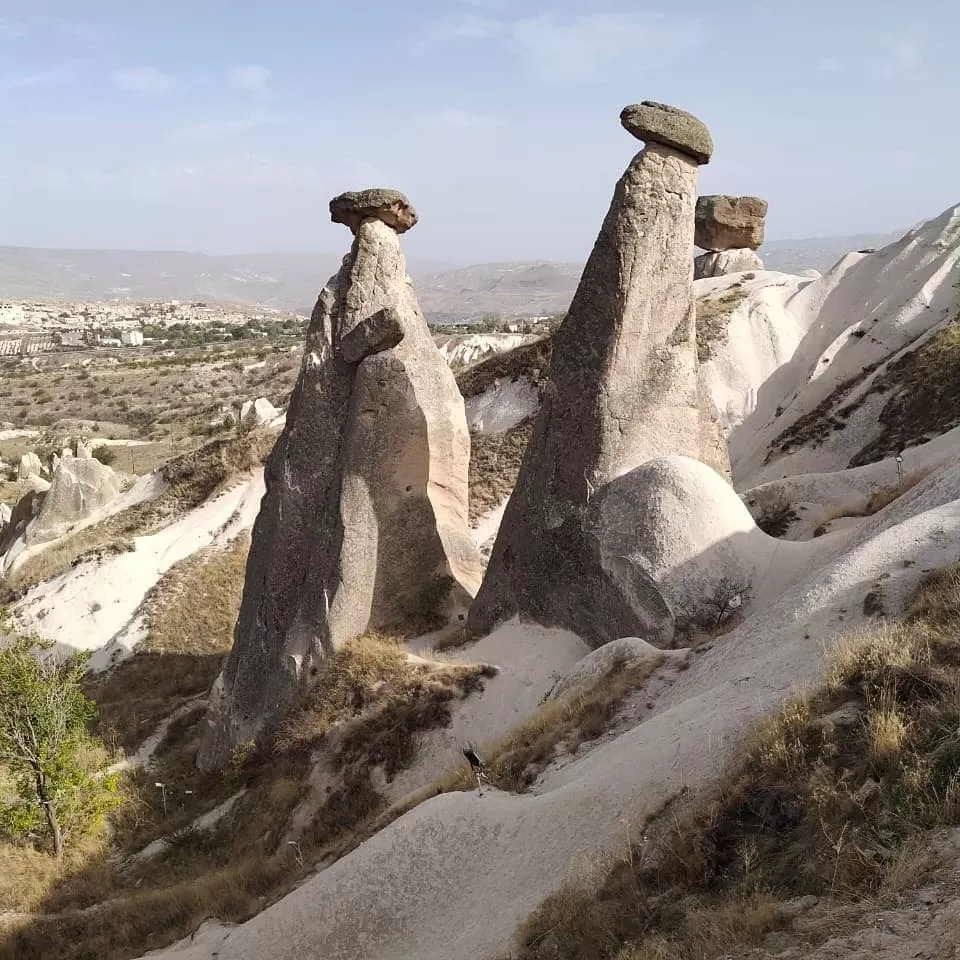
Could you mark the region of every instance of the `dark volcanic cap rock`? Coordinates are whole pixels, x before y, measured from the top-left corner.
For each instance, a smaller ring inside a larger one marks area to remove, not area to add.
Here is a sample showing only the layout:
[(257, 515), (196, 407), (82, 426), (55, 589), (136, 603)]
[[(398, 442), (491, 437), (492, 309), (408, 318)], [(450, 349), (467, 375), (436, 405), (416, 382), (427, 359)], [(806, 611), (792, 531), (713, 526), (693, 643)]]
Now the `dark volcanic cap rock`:
[(621, 111), (620, 118), (622, 124), (632, 135), (644, 141), (660, 143), (689, 155), (700, 164), (708, 164), (714, 148), (711, 136), (705, 124), (690, 113), (669, 105), (648, 101), (626, 107)]
[(404, 233), (415, 225), (419, 219), (416, 212), (405, 195), (398, 191), (386, 188), (373, 188), (365, 190), (345, 192), (333, 198), (329, 203), (332, 222), (346, 224), (355, 235), (360, 223), (366, 219), (378, 219), (390, 226), (398, 233)]

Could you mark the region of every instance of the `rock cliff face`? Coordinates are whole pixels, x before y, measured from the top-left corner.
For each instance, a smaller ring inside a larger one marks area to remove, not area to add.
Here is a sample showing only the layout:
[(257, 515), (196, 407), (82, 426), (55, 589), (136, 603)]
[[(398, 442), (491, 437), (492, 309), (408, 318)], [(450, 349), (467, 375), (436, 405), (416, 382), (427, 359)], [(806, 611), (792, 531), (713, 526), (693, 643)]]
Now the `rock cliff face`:
[(689, 113), (648, 102), (624, 109), (620, 120), (635, 136), (647, 138), (647, 147), (633, 159), (620, 181), (565, 321), (556, 335), (549, 382), (514, 492), (507, 507), (482, 588), (470, 611), (469, 626), (480, 633), (515, 615), (571, 629), (593, 645), (631, 634), (668, 642), (672, 629), (672, 611), (645, 570), (610, 552), (584, 525), (591, 496), (608, 482), (650, 459), (678, 453), (726, 467), (725, 451), (711, 406), (698, 385), (692, 255), (698, 164), (708, 160), (712, 146), (707, 128)]
[(331, 202), (332, 219), (348, 224), (356, 239), (341, 268), (321, 292), (310, 323), (302, 369), (288, 409), (285, 428), (266, 465), (266, 493), (254, 529), (234, 647), (213, 690), (199, 762), (205, 769), (223, 765), (237, 745), (256, 738), (263, 728), (283, 715), (310, 683), (320, 661), (342, 643), (370, 628), (390, 628), (416, 615), (439, 585), (452, 584), (445, 612), (462, 617), (480, 581), (480, 560), (466, 529), (469, 438), (462, 399), (452, 373), (434, 345), (415, 296), (397, 234), (416, 223), (416, 214), (402, 193), (380, 190), (345, 194)]

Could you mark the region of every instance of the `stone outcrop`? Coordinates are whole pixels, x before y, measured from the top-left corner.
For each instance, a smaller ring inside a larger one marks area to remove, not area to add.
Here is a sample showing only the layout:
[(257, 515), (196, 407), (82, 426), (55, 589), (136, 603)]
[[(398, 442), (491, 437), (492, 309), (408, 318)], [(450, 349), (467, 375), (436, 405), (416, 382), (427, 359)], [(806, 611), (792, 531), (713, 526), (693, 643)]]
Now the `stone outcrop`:
[(23, 482), (19, 499), (10, 512), (6, 525), (0, 533), (0, 576), (4, 575), (14, 558), (10, 555), (13, 547), (19, 543), (19, 548), (23, 549), (26, 532), (31, 523), (41, 510), (45, 496), (51, 484), (40, 476), (34, 475)]
[(480, 633), (513, 616), (571, 629), (594, 647), (617, 637), (636, 635), (665, 646), (671, 640), (673, 613), (649, 574), (617, 553), (609, 551), (587, 527), (590, 500), (605, 484), (649, 459), (676, 453), (708, 461), (727, 469), (725, 449), (712, 405), (699, 385), (691, 260), (698, 165), (709, 153), (710, 135), (699, 120), (678, 110), (647, 103), (624, 109), (620, 119), (630, 132), (649, 132), (650, 140), (622, 176), (566, 318), (554, 338), (552, 365), (540, 412), (495, 544), (483, 584), (470, 612), (468, 627)]
[(49, 541), (63, 535), (79, 522), (87, 519), (117, 498), (121, 491), (119, 478), (113, 470), (94, 458), (62, 460), (54, 475), (38, 515), (26, 531), (26, 542), (30, 544)]
[(351, 252), (320, 294), (310, 322), (302, 368), (287, 411), (285, 427), (265, 466), (266, 492), (254, 528), (234, 646), (213, 689), (199, 762), (206, 770), (226, 763), (237, 745), (248, 742), (285, 713), (309, 685), (321, 661), (343, 643), (371, 628), (389, 629), (423, 613), (440, 599), (444, 615), (463, 617), (480, 580), (480, 560), (467, 528), (467, 482), (470, 444), (463, 403), (453, 375), (435, 347), (409, 280), (397, 232), (417, 222), (407, 198), (392, 191), (364, 191), (332, 200), (331, 218), (347, 224), (355, 234)]
[(32, 451), (28, 451), (23, 454), (20, 459), (18, 469), (18, 480), (22, 481), (32, 476), (40, 476), (43, 468), (42, 463), (38, 455)]
[(706, 195), (698, 198), (696, 206), (695, 233), (695, 245), (707, 251), (721, 251), (739, 249), (757, 250), (763, 244), (767, 202), (757, 197), (736, 197), (720, 195)]
[(773, 557), (779, 541), (761, 532), (733, 487), (705, 464), (689, 457), (673, 456), (651, 460), (610, 482), (592, 501), (586, 527), (608, 552), (621, 557), (650, 576), (673, 611), (679, 624), (709, 625), (718, 614), (714, 599), (726, 587), (731, 597), (757, 583)]
[(739, 248), (730, 250), (709, 252), (696, 257), (694, 261), (694, 279), (701, 279), (748, 271), (759, 271), (764, 269), (763, 261), (754, 251), (748, 248)]
[(267, 398), (261, 397), (254, 400), (245, 401), (240, 408), (239, 423), (246, 423), (252, 420), (257, 424), (268, 423), (279, 416), (280, 412)]
[(90, 445), (82, 439), (78, 439), (76, 445), (76, 458), (81, 460), (86, 459), (92, 459), (92, 450)]

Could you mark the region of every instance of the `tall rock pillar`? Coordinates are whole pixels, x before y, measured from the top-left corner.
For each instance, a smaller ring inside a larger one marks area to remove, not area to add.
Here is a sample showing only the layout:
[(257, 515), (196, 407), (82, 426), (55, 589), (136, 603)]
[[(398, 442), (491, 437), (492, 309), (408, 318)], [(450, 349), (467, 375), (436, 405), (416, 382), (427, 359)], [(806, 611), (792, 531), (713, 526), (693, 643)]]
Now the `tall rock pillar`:
[(409, 278), (398, 235), (416, 224), (417, 216), (403, 194), (385, 189), (339, 195), (330, 204), (332, 220), (348, 225), (355, 237), (350, 252), (319, 296), (309, 327), (301, 371), (287, 411), (286, 425), (265, 466), (266, 492), (254, 527), (234, 645), (211, 694), (199, 765), (206, 769), (224, 765), (237, 745), (251, 741), (289, 710), (314, 677), (321, 660), (346, 641), (372, 628), (389, 630), (415, 615), (440, 582), (452, 584), (446, 610), (464, 613), (480, 582), (480, 560), (467, 528), (467, 482), (470, 446), (463, 401), (452, 373), (432, 341)]
[(569, 628), (594, 645), (635, 633), (667, 641), (672, 630), (672, 614), (652, 580), (621, 557), (607, 556), (585, 520), (591, 495), (613, 479), (650, 459), (678, 453), (723, 466), (726, 451), (718, 448), (714, 413), (698, 385), (692, 255), (698, 166), (708, 161), (714, 148), (707, 128), (691, 114), (666, 105), (646, 102), (623, 109), (622, 126), (647, 144), (622, 175), (568, 313), (555, 338), (551, 371), (540, 413), (494, 547), (484, 582), (470, 612), (468, 627), (480, 633), (513, 616)]

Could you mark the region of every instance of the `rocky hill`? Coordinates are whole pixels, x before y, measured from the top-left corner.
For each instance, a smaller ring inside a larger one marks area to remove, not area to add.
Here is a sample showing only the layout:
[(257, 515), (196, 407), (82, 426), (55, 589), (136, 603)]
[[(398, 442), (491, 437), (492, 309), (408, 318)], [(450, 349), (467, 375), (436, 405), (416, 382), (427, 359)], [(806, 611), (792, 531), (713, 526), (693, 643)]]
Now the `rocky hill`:
[[(309, 314), (318, 289), (340, 264), (336, 254), (279, 253), (224, 256), (179, 252), (64, 250), (0, 247), (0, 299), (34, 298), (73, 301), (96, 301), (105, 299), (219, 301), (262, 305)], [(457, 321), (497, 314), (504, 317), (551, 315), (564, 311), (571, 301), (583, 264), (542, 261), (482, 264), (456, 268), (427, 261), (412, 262), (411, 269), (426, 316), (433, 322)], [(768, 268), (798, 273), (810, 267), (823, 272), (847, 252), (886, 243), (896, 236), (861, 235), (768, 243), (760, 251)]]

